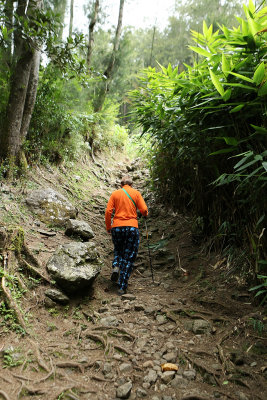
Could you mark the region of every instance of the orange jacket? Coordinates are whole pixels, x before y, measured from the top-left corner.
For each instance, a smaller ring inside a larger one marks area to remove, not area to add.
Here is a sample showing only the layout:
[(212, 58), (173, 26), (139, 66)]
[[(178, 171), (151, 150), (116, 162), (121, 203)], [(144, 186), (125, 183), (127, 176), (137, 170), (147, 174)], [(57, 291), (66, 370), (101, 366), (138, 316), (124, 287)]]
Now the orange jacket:
[[(130, 226), (138, 228), (137, 211), (132, 201), (131, 200), (122, 189), (120, 189), (113, 192), (108, 202), (105, 214), (105, 218), (106, 228), (108, 232), (111, 228), (123, 226)], [(128, 193), (134, 201), (137, 207), (140, 211), (143, 216), (148, 216), (148, 210), (146, 204), (139, 191), (135, 189), (128, 185), (124, 185), (123, 187)], [(111, 219), (114, 209), (115, 213), (113, 220), (113, 224), (111, 226)]]

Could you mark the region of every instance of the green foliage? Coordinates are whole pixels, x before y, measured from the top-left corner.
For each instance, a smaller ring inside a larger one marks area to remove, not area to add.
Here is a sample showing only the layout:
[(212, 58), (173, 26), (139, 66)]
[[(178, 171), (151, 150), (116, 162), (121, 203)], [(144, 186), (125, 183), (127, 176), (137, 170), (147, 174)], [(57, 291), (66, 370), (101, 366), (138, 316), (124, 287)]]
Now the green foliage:
[(264, 306), (267, 301), (267, 276), (265, 275), (257, 275), (257, 277), (262, 283), (249, 289), (250, 291), (254, 291), (257, 290), (255, 297), (256, 297), (260, 296), (261, 298), (260, 304)]
[(140, 78), (141, 88), (131, 93), (134, 106), (133, 118), (143, 130), (143, 135), (150, 137), (154, 154), (151, 158), (153, 184), (164, 200), (189, 210), (203, 222), (203, 235), (215, 233), (217, 243), (224, 246), (249, 242), (256, 267), (267, 240), (264, 234), (253, 249), (253, 241), (257, 241), (264, 226), (265, 217), (266, 179), (266, 146), (267, 120), (265, 87), (267, 79), (266, 68), (266, 40), (267, 34), (264, 30), (267, 21), (266, 7), (252, 13), (249, 7), (244, 6), (245, 18), (238, 18), (239, 27), (230, 29), (223, 25), (213, 33), (213, 27), (203, 23), (202, 32), (192, 31), (192, 37), (197, 45), (190, 48), (198, 54), (200, 61), (191, 65), (185, 65), (186, 69), (181, 72), (170, 65), (159, 72), (151, 68), (146, 69)]

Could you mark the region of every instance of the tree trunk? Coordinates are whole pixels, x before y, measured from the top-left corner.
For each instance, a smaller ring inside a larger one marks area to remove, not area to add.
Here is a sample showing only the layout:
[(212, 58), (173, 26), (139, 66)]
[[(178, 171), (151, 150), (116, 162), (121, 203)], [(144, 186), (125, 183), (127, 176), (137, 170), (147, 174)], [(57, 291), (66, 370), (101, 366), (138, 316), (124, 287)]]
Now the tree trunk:
[[(0, 159), (7, 160), (9, 167), (9, 178), (13, 175), (15, 166), (20, 166), (22, 154), (22, 147), (23, 141), (26, 135), (34, 105), (35, 101), (38, 79), (36, 82), (36, 73), (38, 76), (39, 66), (39, 50), (33, 50), (22, 36), (18, 30), (14, 35), (15, 40), (14, 59), (14, 70), (11, 78), (10, 93), (8, 101), (4, 126), (0, 139)], [(34, 15), (36, 8), (42, 6), (42, 0), (37, 1), (33, 0), (18, 0), (17, 14), (26, 18), (31, 14)], [(35, 76), (34, 81), (29, 84), (30, 76)]]
[(102, 108), (105, 100), (106, 95), (109, 89), (109, 86), (112, 80), (113, 72), (116, 58), (119, 46), (122, 25), (123, 9), (125, 0), (120, 0), (120, 5), (118, 21), (115, 37), (114, 41), (113, 50), (106, 70), (103, 75), (107, 78), (102, 83), (97, 98), (94, 105), (94, 111), (97, 112), (101, 111)]
[(99, 9), (99, 0), (95, 0), (93, 11), (91, 19), (89, 26), (89, 38), (87, 56), (87, 65), (89, 69), (91, 62), (91, 57), (93, 49), (94, 39), (94, 28), (97, 20)]
[[(4, 6), (4, 12), (6, 19), (5, 27), (6, 26), (8, 32), (10, 33), (10, 31), (13, 27), (13, 0), (6, 0)], [(12, 58), (12, 36), (14, 35), (11, 35), (8, 40), (8, 46), (6, 52), (6, 60), (5, 60), (9, 67), (10, 67)]]
[(32, 61), (26, 97), (24, 108), (23, 116), (20, 133), (22, 145), (26, 137), (28, 131), (33, 111), (36, 99), (38, 83), (39, 79), (39, 72), (41, 53), (39, 50), (35, 50)]
[(74, 0), (70, 0), (70, 15), (69, 30), (69, 37), (71, 37), (73, 32), (73, 23), (74, 7)]

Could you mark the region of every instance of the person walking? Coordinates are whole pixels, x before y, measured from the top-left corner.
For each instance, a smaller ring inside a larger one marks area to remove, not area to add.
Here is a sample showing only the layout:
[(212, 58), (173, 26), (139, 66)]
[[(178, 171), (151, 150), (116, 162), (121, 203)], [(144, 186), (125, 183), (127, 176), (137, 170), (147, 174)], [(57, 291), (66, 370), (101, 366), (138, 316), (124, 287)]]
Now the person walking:
[[(140, 192), (132, 187), (132, 181), (131, 177), (127, 175), (121, 179), (121, 189), (117, 190), (112, 193), (107, 205), (105, 213), (105, 220), (107, 232), (112, 235), (112, 239), (114, 246), (114, 259), (112, 265), (111, 281), (118, 282), (118, 295), (126, 294), (129, 278), (133, 269), (133, 264), (137, 256), (139, 244), (139, 234), (137, 216), (137, 208), (145, 218), (148, 214), (148, 208)], [(111, 223), (112, 215), (114, 211), (113, 223)]]

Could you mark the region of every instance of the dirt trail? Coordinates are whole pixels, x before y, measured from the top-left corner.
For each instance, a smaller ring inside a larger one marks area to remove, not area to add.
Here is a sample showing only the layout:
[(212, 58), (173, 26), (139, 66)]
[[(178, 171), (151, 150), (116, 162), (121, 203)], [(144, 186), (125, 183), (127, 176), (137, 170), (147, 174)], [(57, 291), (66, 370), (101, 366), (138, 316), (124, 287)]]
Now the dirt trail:
[[(106, 171), (108, 176), (93, 194), (94, 206), (89, 205), (79, 191), (73, 191), (73, 187), (64, 183), (66, 190), (74, 195), (81, 217), (90, 223), (96, 234), (94, 241), (98, 244), (104, 263), (103, 269), (92, 290), (72, 300), (69, 306), (59, 306), (44, 297), (45, 285), (33, 284), (30, 295), (25, 294), (23, 305), (29, 313), (30, 335), (22, 337), (12, 332), (6, 332), (2, 323), (0, 334), (0, 348), (2, 352), (0, 378), (0, 398), (13, 400), (22, 399), (58, 400), (62, 399), (85, 400), (115, 399), (119, 398), (163, 400), (215, 399), (262, 400), (266, 398), (266, 366), (264, 341), (260, 333), (253, 329), (252, 322), (259, 320), (259, 310), (253, 307), (247, 290), (235, 282), (227, 281), (221, 276), (225, 268), (225, 262), (214, 255), (205, 256), (200, 247), (192, 244), (189, 218), (175, 213), (154, 200), (146, 185), (147, 171), (131, 171), (135, 187), (141, 191), (148, 203), (150, 216), (147, 222), (152, 262), (155, 280), (153, 285), (150, 269), (144, 222), (140, 220), (141, 245), (134, 272), (131, 277), (127, 294), (119, 297), (115, 286), (110, 281), (112, 250), (111, 238), (106, 234), (104, 226), (104, 211), (108, 197), (114, 188), (115, 181), (125, 170), (121, 163)], [(28, 224), (27, 243), (32, 250), (38, 249), (38, 258), (42, 258), (43, 266), (58, 244), (70, 241), (60, 229), (54, 237), (41, 237), (36, 234), (32, 218), (25, 216), (25, 225)], [(63, 178), (52, 174), (38, 177), (38, 184), (59, 186)], [(171, 363), (178, 367), (178, 371), (162, 371), (162, 364)], [(103, 174), (103, 168), (99, 165), (96, 175)]]

